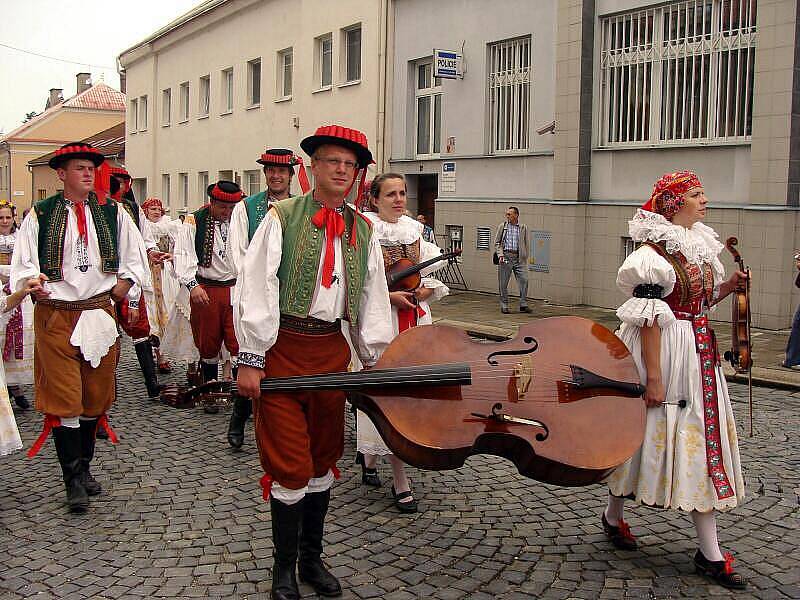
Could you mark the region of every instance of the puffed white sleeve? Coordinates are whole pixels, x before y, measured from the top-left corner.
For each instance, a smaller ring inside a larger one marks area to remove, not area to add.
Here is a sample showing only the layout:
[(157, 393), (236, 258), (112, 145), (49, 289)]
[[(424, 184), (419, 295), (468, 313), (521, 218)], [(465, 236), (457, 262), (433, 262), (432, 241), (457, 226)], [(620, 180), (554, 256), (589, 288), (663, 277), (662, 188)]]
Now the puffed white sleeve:
[(39, 227), (37, 215), (35, 210), (31, 210), (25, 218), (17, 234), (10, 272), (10, 289), (15, 292), (23, 287), (25, 280), (39, 276), (40, 270), (38, 251), (38, 243)]
[(280, 285), (277, 274), (282, 259), (282, 226), (279, 218), (274, 210), (270, 210), (257, 229), (244, 257), (236, 284), (240, 286), (237, 297), (239, 320), (236, 331), (239, 347), (238, 364), (263, 369), (265, 365), (265, 354), (273, 346), (277, 339), (280, 321), (280, 310), (279, 303)]
[(198, 261), (194, 244), (196, 229), (195, 225), (188, 222), (185, 222), (179, 227), (175, 236), (175, 246), (173, 256), (174, 265), (177, 277), (181, 285), (185, 286), (190, 290), (197, 286), (197, 280), (196, 280)]
[(230, 222), (230, 237), (229, 244), (234, 270), (237, 274), (241, 272), (244, 259), (249, 243), (248, 234), (249, 227), (248, 216), (245, 201), (240, 201), (235, 206), (231, 215)]
[(391, 309), (382, 253), (377, 237), (373, 231), (369, 241), (370, 245), (367, 262), (367, 271), (360, 300), (358, 322), (356, 326), (350, 325), (351, 340), (361, 362), (367, 366), (373, 366), (378, 360), (395, 335), (392, 324)]
[(152, 279), (144, 239), (126, 210), (117, 210), (119, 262), (118, 276), (123, 279), (129, 279), (134, 282), (127, 295), (129, 306), (137, 309), (142, 290), (152, 291)]
[[(428, 275), (443, 267), (446, 263), (443, 261), (434, 264), (421, 271), (422, 279), (421, 285), (426, 288), (433, 290), (433, 293), (427, 301), (432, 302), (440, 300), (449, 294), (449, 288), (442, 282), (434, 277)], [(442, 254), (441, 249), (436, 245), (420, 238), (420, 263), (429, 260)]]
[[(656, 319), (662, 330), (672, 324), (676, 319), (670, 307), (663, 299), (671, 293), (676, 283), (676, 274), (670, 263), (649, 246), (643, 245), (628, 256), (618, 271), (617, 288), (630, 298), (617, 309), (616, 314), (621, 321), (638, 327), (652, 326)], [(636, 297), (636, 295), (652, 296), (657, 295), (661, 297)]]

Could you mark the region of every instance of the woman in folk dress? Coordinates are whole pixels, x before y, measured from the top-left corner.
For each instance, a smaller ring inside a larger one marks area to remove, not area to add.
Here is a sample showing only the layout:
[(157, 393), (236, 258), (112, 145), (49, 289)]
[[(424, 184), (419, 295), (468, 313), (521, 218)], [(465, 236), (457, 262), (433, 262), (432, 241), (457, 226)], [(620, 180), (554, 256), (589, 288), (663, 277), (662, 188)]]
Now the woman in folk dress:
[(702, 223), (708, 201), (697, 175), (688, 171), (665, 174), (655, 185), (652, 196), (629, 223), (630, 237), (642, 245), (625, 260), (617, 275), (617, 287), (630, 298), (616, 312), (622, 323), (618, 335), (631, 351), (646, 390), (644, 397), (647, 406), (645, 438), (640, 451), (608, 477), (609, 498), (601, 520), (607, 535), (617, 548), (633, 550), (638, 544), (623, 516), (624, 499), (630, 497), (643, 504), (688, 511), (696, 528), (699, 548), (694, 558), (697, 571), (728, 588), (745, 589), (746, 580), (732, 569), (732, 554), (721, 552), (717, 538), (716, 511), (731, 509), (743, 501), (745, 493), (734, 416), (713, 333), (708, 324), (707, 310), (734, 291), (748, 276), (738, 270), (726, 281), (719, 255), (723, 248), (714, 230)]
[[(33, 385), (33, 356), (34, 342), (33, 319), (33, 304), (29, 296), (4, 320), (4, 326), (0, 331), (0, 349), (5, 367), (5, 378), (9, 396), (13, 397), (16, 404), (23, 409), (29, 408), (29, 403), (19, 386), (24, 385)], [(3, 199), (0, 203), (0, 286), (6, 294), (10, 294), (9, 282), (11, 258), (15, 245), (18, 227), (15, 220), (16, 209), (14, 204)]]
[[(401, 258), (408, 258), (417, 264), (441, 255), (442, 251), (435, 245), (422, 239), (423, 225), (406, 215), (406, 185), (403, 175), (388, 173), (376, 177), (370, 187), (370, 199), (375, 212), (366, 212), (365, 216), (372, 222), (374, 231), (381, 245), (385, 266), (389, 266)], [(375, 467), (378, 456), (386, 456), (392, 465), (394, 483), (392, 490), (396, 507), (402, 512), (417, 512), (417, 503), (413, 496), (403, 463), (391, 453), (369, 418), (362, 411), (357, 411), (357, 440), (358, 460), (362, 465), (362, 481), (368, 485), (379, 486), (380, 482)], [(436, 278), (426, 276), (440, 267), (441, 262), (421, 271), (422, 282), (419, 288), (411, 292), (390, 292), (393, 329), (396, 335), (410, 327), (432, 323), (429, 303), (441, 299), (449, 293), (448, 287)]]

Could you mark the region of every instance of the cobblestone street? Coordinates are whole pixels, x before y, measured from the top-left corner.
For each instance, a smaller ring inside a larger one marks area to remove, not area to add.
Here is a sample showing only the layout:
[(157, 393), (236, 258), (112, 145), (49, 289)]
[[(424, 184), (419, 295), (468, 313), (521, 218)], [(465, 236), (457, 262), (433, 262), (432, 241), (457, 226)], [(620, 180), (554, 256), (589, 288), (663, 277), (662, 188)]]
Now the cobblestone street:
[[(200, 410), (177, 410), (147, 400), (130, 343), (126, 340), (120, 372), (119, 397), (110, 418), (121, 439), (118, 447), (100, 440), (93, 471), (105, 489), (85, 515), (70, 516), (65, 509), (63, 484), (51, 441), (34, 460), (18, 453), (2, 459), (0, 507), (0, 598), (176, 598), (205, 597), (268, 598), (271, 560), (270, 516), (258, 484), (261, 473), (249, 423), (244, 451), (232, 452), (225, 440), (228, 412), (208, 416)], [(510, 463), (491, 457), (474, 457), (460, 470), (447, 472), (410, 471), (421, 512), (410, 517), (398, 514), (390, 499), (390, 468), (381, 465), (382, 489), (362, 487), (354, 456), (353, 421), (349, 417), (341, 479), (335, 486), (326, 538), (326, 560), (342, 581), (346, 598), (627, 598), (734, 597), (693, 573), (694, 531), (687, 514), (632, 506), (626, 515), (641, 544), (640, 552), (617, 552), (606, 540), (599, 523), (606, 492), (602, 485), (576, 489), (554, 487), (520, 477)], [(751, 589), (735, 598), (800, 598), (800, 535), (798, 531), (800, 394), (755, 387), (755, 437), (747, 438), (746, 387), (732, 384), (749, 501), (719, 519), (721, 546), (736, 552), (738, 569), (751, 580)], [(33, 410), (16, 415), (27, 448), (40, 431), (41, 419)], [(302, 587), (305, 597), (316, 597), (309, 587)]]

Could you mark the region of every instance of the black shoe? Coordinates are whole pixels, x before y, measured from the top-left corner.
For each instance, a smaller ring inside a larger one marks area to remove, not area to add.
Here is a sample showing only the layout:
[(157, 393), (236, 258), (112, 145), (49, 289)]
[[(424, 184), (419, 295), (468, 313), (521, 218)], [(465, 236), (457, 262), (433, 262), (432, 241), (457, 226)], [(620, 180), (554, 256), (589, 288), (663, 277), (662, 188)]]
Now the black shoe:
[(702, 552), (698, 549), (694, 557), (694, 563), (698, 574), (704, 575), (725, 588), (739, 590), (743, 590), (747, 588), (747, 582), (745, 578), (733, 570), (732, 565), (734, 561), (733, 555), (729, 553), (725, 553), (723, 561), (710, 561), (704, 556)]
[(163, 387), (158, 382), (156, 367), (153, 355), (153, 349), (150, 339), (134, 343), (136, 353), (145, 382), (149, 399), (154, 399), (159, 397)]
[(53, 436), (59, 462), (61, 466), (66, 490), (67, 502), (70, 512), (77, 513), (84, 513), (88, 507), (88, 495), (82, 480), (81, 441), (81, 432), (79, 428), (70, 428), (62, 426), (53, 427)]
[(631, 532), (630, 528), (624, 520), (620, 519), (618, 526), (612, 526), (606, 519), (604, 510), (601, 520), (604, 531), (609, 539), (616, 548), (623, 550), (636, 550), (638, 546), (637, 540)]
[(8, 390), (9, 397), (13, 399), (16, 405), (22, 410), (26, 410), (30, 408), (30, 403), (23, 394), (16, 394), (12, 393), (10, 388), (7, 388)]
[(235, 449), (239, 449), (243, 446), (245, 425), (252, 411), (252, 402), (249, 398), (245, 398), (237, 395), (233, 399), (233, 408), (231, 414), (227, 436), (228, 443)]
[(90, 471), (90, 465), (93, 458), (95, 447), (95, 433), (97, 429), (98, 418), (92, 419), (80, 419), (81, 447), (82, 454), (81, 461), (82, 470), (81, 475), (83, 485), (88, 495), (93, 496), (99, 495), (102, 491), (101, 485), (95, 480)]
[(274, 560), (272, 576), (271, 598), (278, 600), (298, 600), (300, 596), (295, 574), (298, 554), (298, 543), (300, 524), (305, 499), (292, 505), (287, 505), (271, 497), (270, 502), (273, 541), (274, 545), (273, 556)]
[[(411, 491), (407, 491), (397, 494), (393, 485), (391, 491), (395, 505), (400, 512), (409, 514), (418, 512), (418, 504), (416, 499), (414, 499)], [(411, 498), (411, 500), (405, 501), (402, 501), (407, 498)]]
[(324, 520), (327, 512), (330, 496), (330, 489), (323, 492), (307, 493), (303, 501), (302, 520), (300, 530), (298, 570), (298, 574), (300, 581), (311, 586), (317, 594), (326, 597), (337, 597), (342, 595), (342, 590), (338, 579), (327, 570), (321, 558), (324, 527)]
[(510, 314), (510, 310), (507, 308), (501, 308), (501, 313), (504, 314)]
[(362, 468), (362, 483), (368, 486), (375, 487), (380, 487), (382, 484), (377, 472), (377, 468), (367, 468), (365, 465), (365, 458), (362, 452), (357, 452), (356, 460), (356, 464), (360, 464)]
[(532, 312), (530, 308), (527, 306), (523, 306), (519, 309), (521, 313), (530, 313)]

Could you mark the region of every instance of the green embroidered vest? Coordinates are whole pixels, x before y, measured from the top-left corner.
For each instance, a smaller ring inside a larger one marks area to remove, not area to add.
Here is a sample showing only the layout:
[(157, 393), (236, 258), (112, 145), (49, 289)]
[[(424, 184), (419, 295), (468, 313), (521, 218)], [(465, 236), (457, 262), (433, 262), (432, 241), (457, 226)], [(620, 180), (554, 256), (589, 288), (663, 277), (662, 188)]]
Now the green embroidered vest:
[(137, 229), (141, 230), (141, 226), (139, 220), (139, 212), (138, 205), (130, 200), (123, 197), (122, 199), (118, 201), (120, 205), (122, 205), (132, 219), (137, 228)]
[(198, 265), (206, 268), (210, 266), (212, 261), (215, 223), (215, 219), (210, 215), (210, 206), (205, 206), (194, 212), (196, 228), (195, 237), (195, 249), (198, 260)]
[[(61, 192), (37, 203), (34, 207), (39, 225), (38, 248), (40, 271), (46, 275), (50, 281), (63, 281), (63, 267), (64, 245), (69, 207)], [(101, 259), (101, 270), (106, 273), (117, 273), (119, 266), (119, 259), (117, 233), (117, 203), (112, 201), (98, 202), (95, 192), (90, 192), (87, 202), (95, 228)]]
[[(321, 206), (313, 199), (313, 191), (302, 196), (298, 196), (272, 203), (283, 228), (282, 256), (277, 275), (280, 282), (279, 303), (281, 313), (303, 318), (308, 317), (316, 285), (317, 275), (324, 251), (324, 231), (314, 226), (311, 219)], [(345, 270), (344, 279), (346, 294), (346, 318), (352, 325), (358, 322), (359, 305), (366, 275), (371, 234), (371, 225), (366, 219), (357, 216), (352, 207), (345, 205), (343, 216), (345, 221), (345, 232), (340, 241)], [(350, 244), (351, 232), (354, 220), (356, 224), (357, 247)]]
[(267, 191), (263, 191), (248, 197), (243, 200), (245, 204), (248, 218), (248, 241), (252, 241), (254, 235), (256, 230), (265, 217), (268, 207), (268, 196)]

